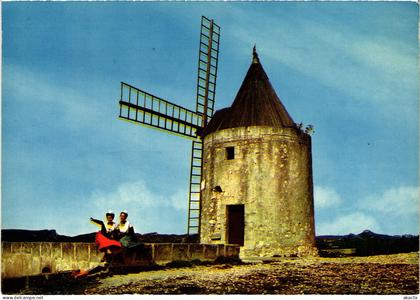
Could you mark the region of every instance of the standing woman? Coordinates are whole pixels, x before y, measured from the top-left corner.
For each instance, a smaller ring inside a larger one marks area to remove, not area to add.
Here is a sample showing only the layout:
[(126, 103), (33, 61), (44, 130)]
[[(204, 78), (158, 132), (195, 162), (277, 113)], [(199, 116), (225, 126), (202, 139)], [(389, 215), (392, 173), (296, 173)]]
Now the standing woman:
[(91, 222), (101, 226), (101, 231), (97, 232), (95, 241), (98, 246), (99, 251), (106, 252), (109, 254), (116, 250), (118, 250), (122, 247), (120, 242), (114, 239), (116, 231), (117, 225), (113, 220), (115, 215), (111, 210), (106, 215), (106, 223), (100, 220), (90, 218)]

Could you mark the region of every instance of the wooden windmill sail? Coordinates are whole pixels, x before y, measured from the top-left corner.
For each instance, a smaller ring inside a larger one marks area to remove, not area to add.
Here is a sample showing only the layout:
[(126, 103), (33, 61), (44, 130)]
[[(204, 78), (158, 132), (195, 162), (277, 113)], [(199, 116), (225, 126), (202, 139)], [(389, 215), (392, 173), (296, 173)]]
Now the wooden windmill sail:
[(220, 33), (220, 27), (214, 23), (214, 21), (202, 16), (201, 23), (198, 66), (197, 88), (196, 107), (195, 111), (185, 108), (160, 98), (121, 81), (121, 89), (119, 118), (124, 120), (133, 122), (181, 136), (192, 140), (190, 182), (188, 206), (188, 223), (187, 234), (199, 233), (200, 229), (200, 189), (202, 173), (202, 156), (203, 146), (200, 134), (213, 116), (214, 110), (216, 84), (219, 49)]

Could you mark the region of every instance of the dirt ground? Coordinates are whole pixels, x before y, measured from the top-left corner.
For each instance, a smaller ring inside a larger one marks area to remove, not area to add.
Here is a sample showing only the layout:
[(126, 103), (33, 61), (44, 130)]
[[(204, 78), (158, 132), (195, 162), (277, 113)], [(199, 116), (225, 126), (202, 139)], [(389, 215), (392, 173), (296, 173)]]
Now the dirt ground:
[(121, 275), (117, 275), (85, 279), (79, 282), (77, 290), (64, 286), (60, 289), (38, 291), (32, 290), (27, 293), (58, 294), (366, 294), (389, 295), (394, 294), (411, 295), (419, 293), (419, 258), (418, 253), (406, 253), (408, 254), (385, 255), (365, 257), (331, 258), (281, 259), (256, 263), (200, 265), (191, 267), (172, 268)]

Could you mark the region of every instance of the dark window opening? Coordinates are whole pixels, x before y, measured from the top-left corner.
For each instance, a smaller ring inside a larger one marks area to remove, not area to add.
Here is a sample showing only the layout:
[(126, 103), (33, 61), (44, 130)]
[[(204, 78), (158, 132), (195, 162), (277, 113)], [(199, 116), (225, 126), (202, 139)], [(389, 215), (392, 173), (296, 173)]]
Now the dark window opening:
[(216, 186), (214, 189), (215, 192), (223, 192), (220, 186)]
[(226, 157), (229, 161), (230, 160), (234, 159), (235, 154), (234, 149), (234, 147), (226, 147)]
[(51, 273), (51, 271), (50, 267), (47, 266), (42, 269), (42, 273)]

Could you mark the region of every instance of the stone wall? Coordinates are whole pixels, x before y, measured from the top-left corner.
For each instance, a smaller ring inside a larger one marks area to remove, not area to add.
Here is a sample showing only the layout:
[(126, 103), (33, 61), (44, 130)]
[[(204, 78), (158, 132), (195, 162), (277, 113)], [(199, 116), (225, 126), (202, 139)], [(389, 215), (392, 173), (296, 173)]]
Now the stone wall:
[(99, 264), (103, 254), (99, 253), (94, 243), (60, 243), (38, 242), (2, 242), (2, 262), (1, 266), (2, 272), (2, 278), (17, 277), (25, 275), (33, 275), (43, 273), (54, 273), (68, 270), (83, 269), (87, 269), (95, 266)]
[[(205, 243), (228, 243), (227, 213), (227, 205), (244, 204), (245, 223), (244, 244), (241, 250), (241, 257), (260, 256), (273, 256), (316, 255), (315, 240), (311, 149), (311, 140), (309, 135), (292, 128), (276, 128), (260, 126), (223, 129), (208, 135), (204, 140), (202, 198), (201, 227), (200, 242)], [(226, 147), (234, 147), (234, 159), (227, 159)]]
[[(2, 278), (9, 278), (52, 273), (81, 269), (86, 269), (94, 267), (99, 264), (103, 254), (98, 251), (95, 243), (63, 243), (41, 242), (2, 242), (1, 271)], [(154, 263), (163, 264), (174, 261), (189, 260), (213, 261), (220, 256), (235, 258), (239, 258), (239, 247), (231, 245), (176, 244), (164, 243), (158, 243), (154, 244), (144, 244), (150, 253), (151, 257), (145, 260), (142, 256), (136, 257), (135, 252), (127, 258), (126, 263), (139, 265), (150, 263), (150, 258)]]

